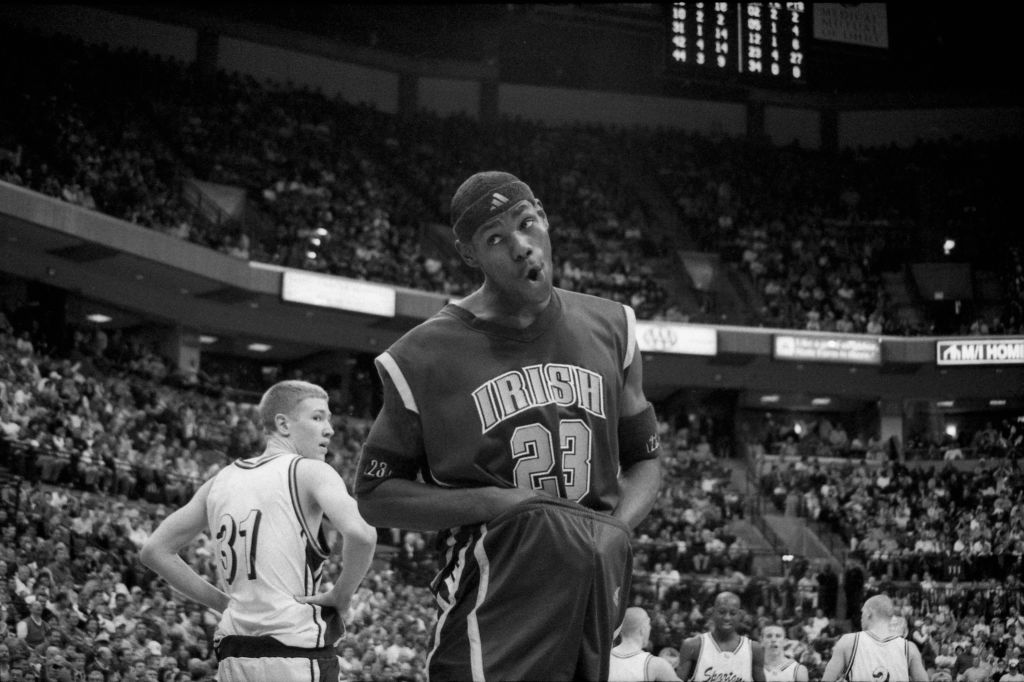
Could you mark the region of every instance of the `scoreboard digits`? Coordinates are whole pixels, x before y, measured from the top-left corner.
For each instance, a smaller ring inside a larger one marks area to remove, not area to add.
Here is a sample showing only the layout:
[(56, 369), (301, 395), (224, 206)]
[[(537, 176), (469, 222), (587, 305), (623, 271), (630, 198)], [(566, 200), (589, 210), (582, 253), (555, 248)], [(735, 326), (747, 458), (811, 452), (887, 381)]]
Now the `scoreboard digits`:
[(734, 75), (764, 82), (789, 83), (804, 83), (806, 69), (804, 61), (808, 36), (807, 6), (805, 2), (771, 3), (681, 2), (671, 4), (669, 23), (669, 61), (673, 68), (683, 67), (698, 72)]

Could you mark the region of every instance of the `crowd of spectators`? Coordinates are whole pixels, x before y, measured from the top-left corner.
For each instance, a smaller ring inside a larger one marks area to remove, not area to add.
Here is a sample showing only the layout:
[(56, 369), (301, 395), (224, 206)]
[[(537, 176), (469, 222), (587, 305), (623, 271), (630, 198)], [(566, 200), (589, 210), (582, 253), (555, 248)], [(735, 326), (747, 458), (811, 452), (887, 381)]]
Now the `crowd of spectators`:
[(948, 432), (927, 434), (921, 433), (908, 437), (905, 454), (906, 460), (939, 460), (954, 461), (966, 459), (991, 458), (1002, 458), (1017, 459), (1024, 455), (1024, 425), (1010, 418), (994, 419), (985, 418), (984, 422), (958, 429), (954, 432)]
[(801, 458), (841, 458), (872, 463), (976, 459), (987, 458), (1016, 460), (1024, 456), (1024, 426), (1011, 417), (995, 414), (966, 415), (958, 418), (961, 423), (955, 430), (941, 430), (917, 431), (909, 435), (904, 445), (894, 436), (883, 440), (875, 429), (852, 427), (848, 430), (841, 420), (827, 415), (794, 412), (783, 416), (767, 412), (753, 420), (744, 420), (740, 426), (749, 456), (776, 455), (786, 459)]
[[(896, 613), (891, 624), (893, 633), (907, 637), (918, 645), (931, 681), (936, 682), (970, 679), (999, 681), (1024, 652), (1024, 591), (1018, 577), (977, 582), (899, 581), (871, 576), (863, 580), (863, 568), (856, 559), (851, 559), (841, 579), (828, 562), (818, 566), (799, 559), (789, 564), (782, 577), (769, 577), (757, 574), (744, 581), (722, 581), (709, 576), (685, 575), (681, 588), (659, 599), (646, 594), (635, 595), (635, 603), (649, 610), (652, 620), (651, 651), (677, 653), (681, 640), (708, 628), (708, 616), (718, 590), (726, 587), (739, 594), (744, 608), (736, 629), (757, 640), (766, 625), (781, 625), (786, 633), (785, 654), (807, 666), (810, 680), (821, 679), (836, 640), (845, 632), (858, 629), (858, 623), (836, 618), (840, 591), (845, 592), (847, 613), (857, 614), (863, 601), (879, 593), (893, 597)], [(962, 677), (966, 669), (975, 667), (975, 677)]]
[(657, 155), (653, 161), (663, 188), (675, 203), (681, 221), (704, 249), (718, 253), (724, 261), (750, 279), (760, 300), (754, 321), (769, 326), (831, 331), (882, 333), (887, 308), (879, 278), (882, 267), (892, 267), (892, 252), (909, 246), (910, 231), (889, 222), (899, 220), (898, 192), (886, 193), (867, 211), (859, 192), (869, 193), (870, 174), (847, 178), (853, 163), (846, 157), (831, 158), (819, 152), (792, 147), (778, 148), (752, 141), (690, 135), (662, 134), (648, 147)]
[[(558, 285), (631, 303), (646, 318), (665, 308), (669, 294), (653, 279), (649, 260), (659, 249), (645, 238), (646, 215), (643, 204), (620, 189), (615, 139), (602, 130), (551, 129), (525, 122), (510, 122), (484, 134), (479, 123), (463, 117), (440, 118), (425, 114), (398, 117), (299, 88), (223, 73), (204, 76), (182, 64), (146, 55), (85, 46), (68, 39), (8, 31), (7, 56), (43, 51), (32, 67), (5, 73), (4, 90), (19, 94), (6, 113), (6, 140), (0, 140), (0, 178), (245, 258), (456, 295), (468, 293), (474, 282), (449, 247), (430, 249), (429, 226), (449, 223), (446, 202), (463, 176), (481, 167), (509, 167), (528, 179), (548, 210), (557, 238)], [(212, 227), (182, 199), (181, 185), (189, 176), (245, 189), (259, 210), (244, 230), (229, 221)]]
[[(474, 281), (448, 245), (439, 245), (431, 235), (447, 241), (447, 200), (463, 177), (480, 168), (505, 167), (527, 179), (544, 202), (555, 233), (557, 284), (633, 304), (643, 318), (696, 319), (701, 311), (680, 309), (680, 298), (655, 275), (679, 268), (673, 253), (680, 241), (652, 228), (649, 207), (633, 187), (653, 177), (677, 208), (683, 230), (749, 278), (756, 290), (749, 322), (772, 326), (844, 332), (903, 334), (933, 332), (932, 326), (897, 314), (882, 279), (883, 272), (900, 270), (914, 253), (923, 258), (924, 223), (944, 225), (966, 234), (1000, 219), (1004, 206), (984, 179), (1000, 173), (1017, 147), (1004, 141), (969, 146), (958, 140), (920, 144), (906, 151), (892, 147), (829, 153), (792, 146), (781, 148), (756, 140), (653, 130), (574, 125), (554, 127), (510, 118), (488, 126), (460, 114), (443, 118), (423, 111), (392, 115), (289, 84), (270, 83), (147, 55), (84, 45), (67, 38), (30, 34), (7, 28), (0, 43), (8, 62), (31, 65), (4, 71), (0, 88), (12, 95), (4, 112), (0, 178), (245, 258), (456, 295), (467, 293)], [(182, 183), (190, 177), (243, 188), (257, 208), (245, 219), (213, 224), (183, 198)], [(1009, 302), (995, 319), (981, 321), (993, 334), (1020, 331), (1020, 251), (1015, 261), (986, 258), (982, 265), (1003, 270)], [(973, 182), (951, 183), (967, 168)]]
[(819, 521), (838, 535), (848, 547), (848, 555), (864, 562), (871, 577), (916, 581), (981, 581), (1024, 572), (1024, 474), (1017, 460), (1006, 459), (983, 463), (973, 471), (962, 471), (948, 463), (943, 466), (912, 466), (895, 462), (873, 465), (863, 462), (830, 462), (827, 466), (812, 457), (763, 465), (758, 477), (761, 493), (773, 502), (778, 512)]
[[(663, 133), (649, 146), (662, 186), (675, 202), (680, 218), (705, 250), (714, 252), (752, 281), (760, 309), (754, 321), (767, 326), (874, 334), (969, 333), (966, 317), (957, 329), (935, 330), (936, 319), (902, 315), (882, 274), (904, 274), (904, 265), (913, 260), (940, 260), (939, 241), (958, 234), (960, 252), (956, 258), (1003, 275), (1007, 299), (1015, 300), (1013, 280), (1020, 262), (986, 250), (975, 236), (985, 231), (996, 233), (1019, 253), (1019, 238), (1000, 227), (1010, 217), (1009, 206), (1000, 192), (1020, 144), (1004, 140), (972, 144), (960, 139), (918, 143), (909, 148), (846, 149), (831, 155), (793, 145), (782, 148), (763, 142)], [(1019, 302), (1002, 307), (981, 322), (990, 333), (1016, 333), (1024, 320)], [(953, 180), (969, 175), (970, 183)]]
[(731, 481), (731, 470), (714, 457), (707, 445), (707, 436), (701, 436), (701, 443), (706, 447), (678, 448), (672, 438), (663, 439), (665, 454), (662, 459), (663, 485), (650, 513), (636, 529), (633, 570), (637, 585), (634, 591), (654, 596), (657, 600), (670, 599), (683, 583), (682, 576), (699, 574), (714, 582), (744, 581), (752, 573), (754, 554), (742, 538), (730, 532), (731, 521), (745, 517), (745, 500)]
[[(214, 669), (210, 639), (217, 616), (175, 595), (138, 562), (138, 549), (161, 519), (224, 462), (259, 445), (249, 425), (251, 405), (181, 384), (150, 349), (127, 338), (105, 343), (79, 329), (66, 356), (54, 353), (44, 337), (0, 324), (0, 391), (4, 432), (1, 469), (14, 471), (0, 486), (0, 571), (6, 579), (0, 589), (0, 681), (20, 672), (25, 679), (206, 680)], [(848, 606), (878, 590), (899, 595), (901, 610), (915, 639), (929, 635), (935, 655), (928, 665), (945, 671), (943, 652), (962, 648), (959, 666), (976, 654), (980, 665), (1002, 670), (1013, 653), (1019, 627), (997, 627), (1022, 596), (1014, 580), (992, 583), (989, 567), (1002, 560), (999, 576), (1019, 574), (1022, 541), (1021, 476), (1011, 460), (970, 476), (950, 470), (910, 470), (897, 463), (826, 468), (809, 459), (765, 472), (765, 495), (777, 495), (779, 485), (800, 492), (800, 507), (848, 534), (852, 563), (864, 565), (863, 593), (851, 594), (852, 577), (843, 574)], [(730, 522), (745, 517), (748, 503), (732, 484), (729, 469), (714, 453), (712, 422), (693, 415), (674, 431), (663, 421), (665, 487), (651, 514), (637, 530), (632, 601), (649, 609), (653, 618), (652, 646), (677, 648), (682, 639), (706, 628), (709, 604), (725, 588), (741, 594), (747, 614), (746, 632), (756, 637), (765, 623), (780, 622), (787, 630), (789, 654), (819, 672), (846, 623), (838, 619), (839, 578), (830, 565), (811, 565), (798, 557), (779, 575), (765, 575), (742, 540), (730, 533)], [(381, 530), (383, 551), (354, 602), (350, 625), (339, 649), (346, 680), (425, 680), (424, 664), (435, 607), (426, 586), (436, 567), (431, 534)], [(342, 418), (332, 447), (333, 463), (349, 482), (369, 419)], [(133, 461), (121, 479), (116, 465), (103, 474), (105, 458), (82, 457), (108, 434)], [(976, 546), (993, 548), (987, 558), (950, 562), (956, 545), (929, 552), (915, 544), (933, 537), (948, 540), (951, 532), (972, 545), (962, 553), (969, 558)], [(186, 559), (213, 580), (215, 566), (210, 543), (202, 538), (185, 553)], [(178, 471), (166, 461), (207, 463), (178, 491), (172, 482)], [(176, 454), (159, 465), (160, 437)], [(63, 436), (66, 457), (49, 464)], [(157, 495), (148, 482), (158, 481), (174, 495)], [(196, 446), (173, 446), (188, 433)], [(117, 348), (117, 363), (104, 364)]]
[[(233, 400), (223, 388), (193, 386), (179, 380), (149, 345), (132, 336), (95, 329), (69, 331), (68, 349), (63, 353), (23, 314), (0, 315), (0, 474), (6, 471), (0, 513), (0, 533), (5, 539), (0, 573), (10, 579), (3, 597), (6, 651), (18, 669), (46, 680), (44, 669), (53, 660), (70, 676), (99, 670), (105, 679), (205, 679), (212, 669), (210, 639), (216, 616), (174, 595), (138, 562), (138, 549), (167, 513), (188, 499), (198, 485), (230, 460), (259, 449), (251, 402)], [(751, 553), (727, 529), (727, 521), (743, 516), (743, 500), (729, 483), (729, 470), (716, 461), (709, 444), (711, 420), (694, 419), (674, 432), (662, 421), (667, 444), (664, 465), (668, 482), (653, 514), (637, 532), (636, 595), (680, 594), (681, 575), (703, 575), (713, 582), (744, 580), (751, 570)], [(383, 551), (353, 608), (352, 623), (340, 648), (350, 679), (421, 679), (434, 607), (426, 587), (436, 568), (432, 534), (381, 530)], [(360, 445), (370, 426), (368, 418), (340, 417), (331, 448), (331, 462), (351, 484)], [(184, 555), (199, 571), (214, 579), (213, 547), (203, 538)], [(175, 623), (193, 630), (179, 636)], [(49, 674), (63, 680), (56, 667)], [(14, 327), (11, 318), (28, 327)]]

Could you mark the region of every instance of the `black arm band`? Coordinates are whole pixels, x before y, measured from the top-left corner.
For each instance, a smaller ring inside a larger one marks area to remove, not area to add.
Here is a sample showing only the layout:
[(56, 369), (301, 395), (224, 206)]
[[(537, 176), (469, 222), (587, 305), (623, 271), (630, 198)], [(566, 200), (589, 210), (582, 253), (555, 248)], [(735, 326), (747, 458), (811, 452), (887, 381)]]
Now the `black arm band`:
[(620, 418), (618, 426), (619, 460), (622, 468), (627, 469), (635, 463), (639, 461), (657, 458), (660, 451), (660, 444), (657, 421), (653, 406), (649, 402), (647, 408), (634, 416)]

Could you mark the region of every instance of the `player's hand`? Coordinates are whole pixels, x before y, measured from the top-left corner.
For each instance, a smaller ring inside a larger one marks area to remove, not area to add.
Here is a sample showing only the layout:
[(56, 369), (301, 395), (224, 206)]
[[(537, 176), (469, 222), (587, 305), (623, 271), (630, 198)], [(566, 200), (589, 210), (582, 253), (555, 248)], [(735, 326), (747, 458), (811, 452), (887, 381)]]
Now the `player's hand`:
[(336, 645), (346, 631), (346, 619), (352, 596), (340, 596), (331, 591), (327, 591), (312, 596), (298, 595), (293, 595), (297, 602), (301, 603), (321, 606), (321, 616), (325, 622), (325, 641), (332, 645)]
[(507, 510), (522, 502), (537, 496), (542, 493), (536, 490), (513, 487), (514, 488), (493, 488), (493, 496), (492, 518), (496, 517)]
[(313, 595), (306, 596), (302, 595), (295, 595), (294, 597), (297, 602), (305, 604), (318, 605), (327, 609), (333, 609), (342, 620), (347, 613), (351, 602), (352, 596), (341, 596), (334, 594), (331, 590)]

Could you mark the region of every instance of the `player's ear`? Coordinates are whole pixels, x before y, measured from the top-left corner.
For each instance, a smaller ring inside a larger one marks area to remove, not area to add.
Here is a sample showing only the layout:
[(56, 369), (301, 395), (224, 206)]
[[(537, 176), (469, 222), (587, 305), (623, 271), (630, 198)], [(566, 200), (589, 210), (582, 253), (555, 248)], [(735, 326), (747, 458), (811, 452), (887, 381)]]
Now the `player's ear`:
[(475, 249), (472, 243), (468, 243), (456, 239), (455, 244), (456, 249), (459, 253), (463, 261), (469, 266), (473, 268), (479, 268), (479, 263), (476, 257)]
[(550, 223), (545, 211), (542, 205), (542, 203), (539, 199), (535, 199), (535, 204), (538, 215), (543, 219), (546, 228), (550, 227)]
[(278, 432), (288, 436), (289, 433), (289, 421), (287, 415), (281, 413), (277, 413), (274, 418), (275, 425)]

